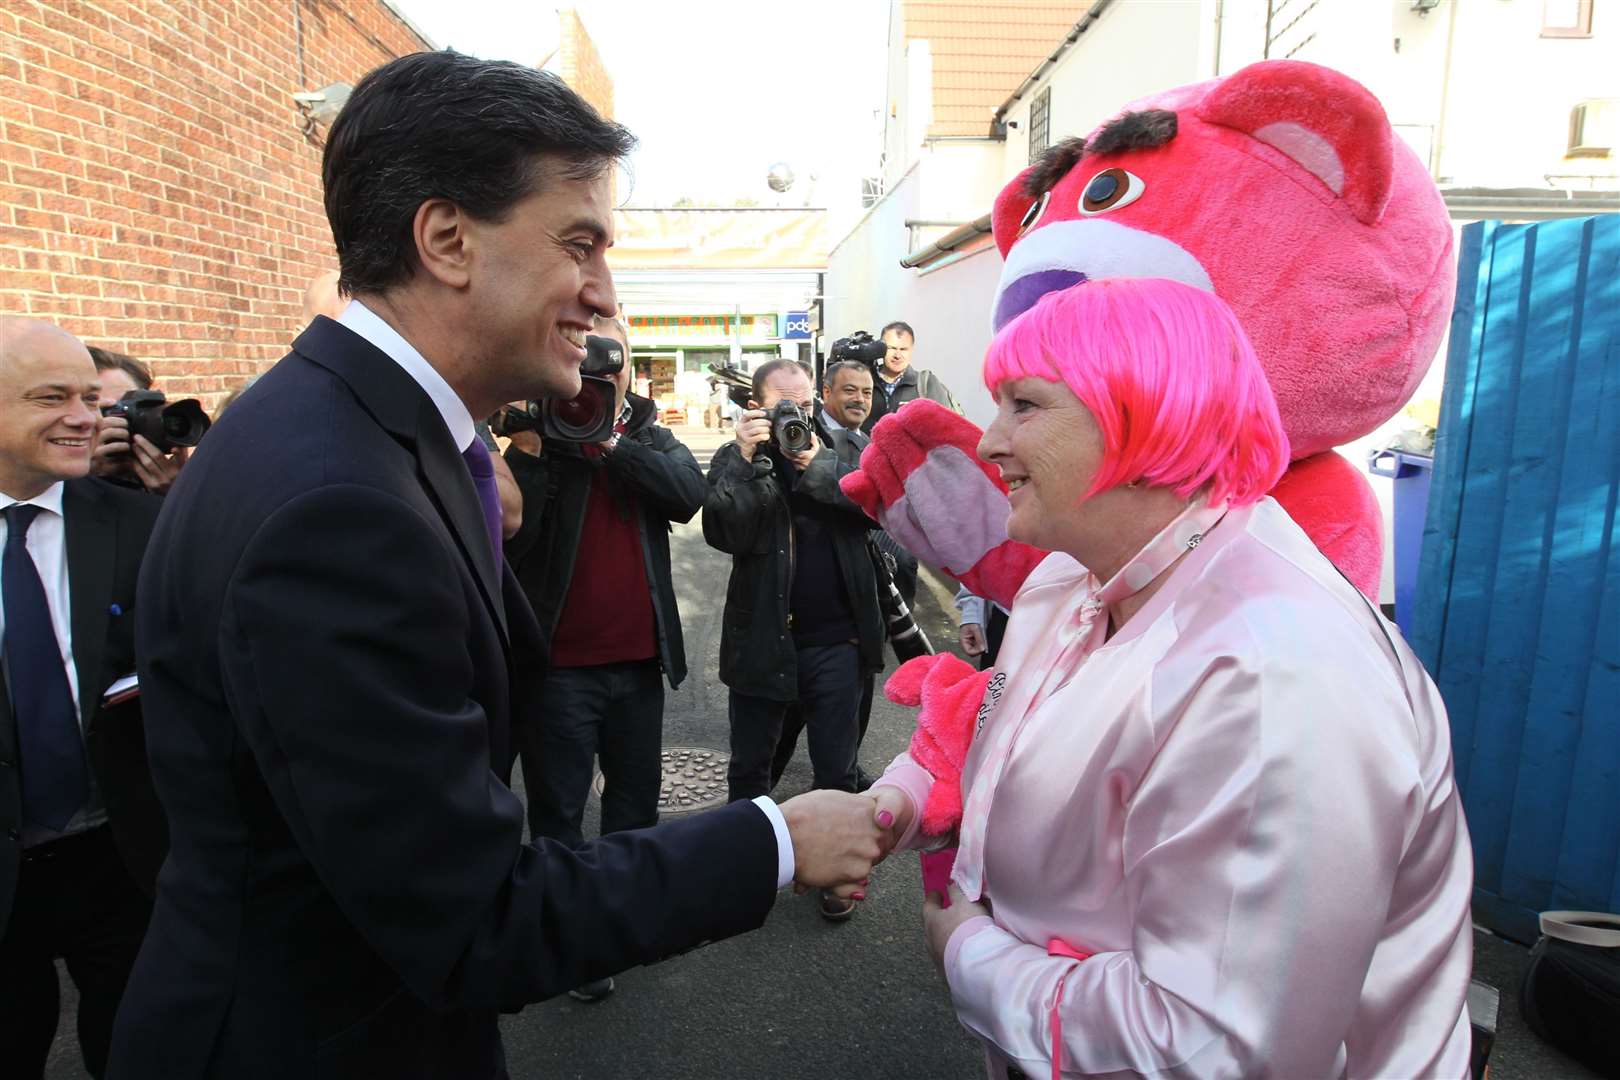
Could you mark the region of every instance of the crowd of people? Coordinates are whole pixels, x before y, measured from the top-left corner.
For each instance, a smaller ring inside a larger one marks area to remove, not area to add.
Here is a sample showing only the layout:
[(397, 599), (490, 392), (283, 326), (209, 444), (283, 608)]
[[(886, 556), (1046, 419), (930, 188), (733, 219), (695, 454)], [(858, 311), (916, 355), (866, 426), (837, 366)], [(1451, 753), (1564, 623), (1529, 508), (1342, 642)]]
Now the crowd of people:
[[(1050, 295), (998, 335), (985, 369), (999, 414), (981, 438), (938, 376), (912, 363), (913, 327), (890, 322), (881, 361), (762, 362), (743, 400), (709, 414), (733, 429), (704, 472), (620, 366), (608, 378), (612, 421), (588, 440), (521, 423), (497, 440), (487, 421), (513, 404), (574, 399), (590, 338), (631, 350), (604, 255), (614, 236), (607, 176), (633, 140), (549, 74), (444, 52), (401, 57), (365, 77), (329, 132), (322, 171), (339, 270), (311, 285), (303, 333), (195, 447), (157, 445), (109, 405), (154, 382), (141, 361), (88, 346), (48, 321), (6, 317), (0, 342), (0, 657), (0, 810), (9, 844), (0, 863), (0, 1048), (8, 1076), (40, 1076), (58, 1019), (58, 957), (79, 988), (78, 1043), (94, 1077), (505, 1076), (497, 1015), (561, 993), (599, 1002), (618, 972), (761, 926), (779, 889), (816, 890), (826, 919), (852, 917), (876, 863), (898, 847), (960, 845), (948, 890), (929, 896), (924, 936), (996, 1078), (1043, 1068), (1104, 1075), (1457, 1075), (1467, 968), (1467, 849), (1432, 682), (1266, 494), (1288, 460), (1275, 406), (1238, 323), (1214, 295), (1172, 282), (1098, 282)], [(874, 781), (857, 762), (886, 648), (924, 560), (972, 507), (919, 497), (903, 512), (862, 485), (876, 450), (915, 417), (962, 424), (963, 453), (1000, 486), (1006, 538), (1049, 553), (1011, 601), (961, 593), (963, 650), (997, 669), (960, 778), (938, 775), (905, 754)], [(689, 674), (668, 537), (700, 513), (706, 542), (731, 557), (717, 673), (729, 692), (728, 805), (659, 822), (663, 697)], [(960, 783), (964, 809), (951, 837), (927, 836), (919, 817), (935, 786)], [(803, 734), (813, 790), (779, 804), (771, 797)], [(604, 775), (600, 838), (582, 835), (595, 763)]]

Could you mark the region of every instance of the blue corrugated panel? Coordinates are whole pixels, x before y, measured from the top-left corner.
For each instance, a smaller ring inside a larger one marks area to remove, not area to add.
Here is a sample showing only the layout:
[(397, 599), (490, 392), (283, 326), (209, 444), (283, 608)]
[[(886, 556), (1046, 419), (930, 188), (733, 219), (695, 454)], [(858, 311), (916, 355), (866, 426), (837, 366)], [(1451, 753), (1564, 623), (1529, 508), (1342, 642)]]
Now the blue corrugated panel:
[(1463, 795), (1476, 858), (1476, 918), (1513, 937), (1534, 939), (1536, 912), (1557, 907), (1620, 911), (1620, 533), (1615, 512), (1620, 482), (1620, 215), (1526, 225), (1474, 224), (1463, 230), (1458, 288), (1417, 592), (1413, 646), (1437, 680), (1450, 714), (1457, 779)]

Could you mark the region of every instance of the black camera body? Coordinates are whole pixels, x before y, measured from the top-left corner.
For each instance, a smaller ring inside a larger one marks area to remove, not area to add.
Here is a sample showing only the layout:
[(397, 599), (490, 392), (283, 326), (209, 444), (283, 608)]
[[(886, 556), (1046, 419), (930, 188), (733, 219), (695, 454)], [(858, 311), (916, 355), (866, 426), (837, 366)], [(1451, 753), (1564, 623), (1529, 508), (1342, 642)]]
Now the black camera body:
[(101, 415), (125, 417), (132, 435), (142, 435), (161, 452), (167, 454), (179, 447), (195, 447), (211, 425), (197, 398), (190, 398), (168, 403), (163, 392), (155, 390), (131, 389), (114, 403), (101, 406)]
[(600, 443), (611, 437), (617, 419), (615, 375), (625, 367), (624, 348), (614, 339), (592, 335), (586, 338), (586, 358), (581, 367), (582, 388), (575, 397), (564, 401), (545, 399), (529, 400), (523, 407), (506, 405), (491, 418), (490, 427), (495, 434), (506, 437), (521, 431), (536, 431), (545, 439), (582, 444)]
[(879, 364), (887, 356), (887, 344), (865, 331), (859, 331), (846, 337), (834, 341), (829, 349), (829, 357), (832, 362), (853, 361), (872, 366)]
[(765, 412), (765, 417), (772, 425), (771, 442), (785, 455), (796, 455), (817, 446), (811, 419), (797, 403), (784, 399)]

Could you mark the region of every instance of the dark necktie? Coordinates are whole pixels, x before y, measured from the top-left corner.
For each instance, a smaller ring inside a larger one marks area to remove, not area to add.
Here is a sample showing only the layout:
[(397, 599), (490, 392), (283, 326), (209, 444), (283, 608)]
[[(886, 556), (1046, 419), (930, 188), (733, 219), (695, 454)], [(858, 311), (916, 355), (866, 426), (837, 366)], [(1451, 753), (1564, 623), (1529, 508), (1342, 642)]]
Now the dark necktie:
[(481, 439), (476, 437), (462, 455), (475, 485), (483, 513), (497, 570), (502, 562), (502, 510), (491, 455)]
[(18, 736), (24, 817), (39, 825), (60, 832), (88, 799), (88, 778), (79, 723), (54, 629), (44, 587), (26, 545), (26, 532), (42, 509), (38, 506), (15, 504), (5, 509), (8, 531), (0, 574), (5, 620), (3, 645)]

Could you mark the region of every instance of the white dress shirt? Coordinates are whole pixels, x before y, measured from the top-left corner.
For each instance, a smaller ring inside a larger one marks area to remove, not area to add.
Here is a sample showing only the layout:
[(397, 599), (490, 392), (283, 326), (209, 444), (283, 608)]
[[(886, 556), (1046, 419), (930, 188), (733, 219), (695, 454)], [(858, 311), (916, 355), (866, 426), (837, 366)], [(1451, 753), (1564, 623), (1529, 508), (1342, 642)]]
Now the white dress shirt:
[[(15, 504), (35, 505), (43, 509), (28, 528), (25, 544), (43, 586), (76, 715), (82, 728), (84, 713), (80, 705), (78, 675), (73, 653), (71, 615), (71, 587), (66, 557), (66, 531), (63, 510), (64, 482), (58, 481), (37, 496), (22, 501), (0, 491), (0, 551), (9, 537), (9, 525), (2, 514), (4, 510)], [(63, 836), (75, 834), (105, 823), (107, 815), (93, 771), (88, 773), (87, 801), (59, 833), (31, 822), (24, 821), (22, 840), (25, 849)], [(0, 655), (3, 651), (5, 627), (3, 586), (0, 586)]]
[[(465, 451), (476, 437), (475, 424), (468, 408), (438, 371), (398, 332), (356, 298), (350, 301), (337, 319), (339, 323), (366, 340), (394, 360), (428, 395), (437, 408), (458, 449)], [(761, 796), (753, 800), (771, 823), (777, 842), (778, 864), (777, 889), (782, 888), (793, 881), (795, 864), (791, 835), (780, 809), (767, 797)], [(58, 485), (58, 521), (60, 517), (60, 485)], [(33, 548), (32, 529), (29, 544)]]

